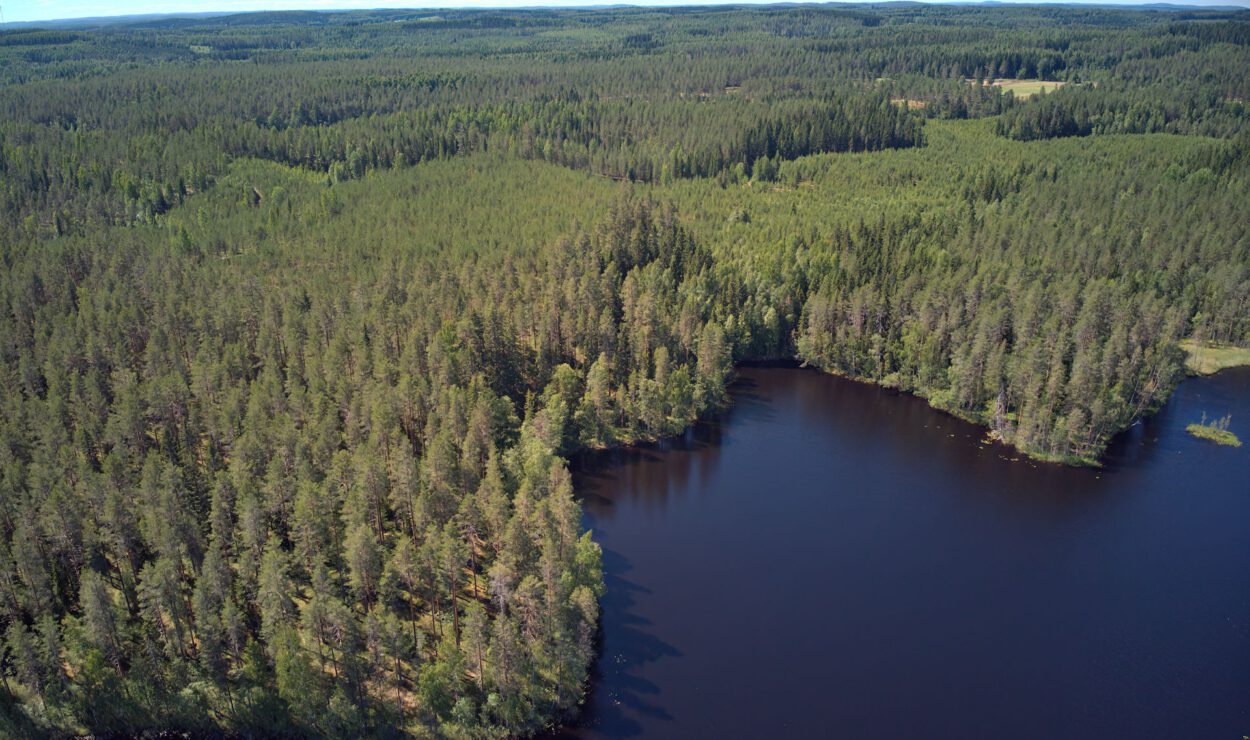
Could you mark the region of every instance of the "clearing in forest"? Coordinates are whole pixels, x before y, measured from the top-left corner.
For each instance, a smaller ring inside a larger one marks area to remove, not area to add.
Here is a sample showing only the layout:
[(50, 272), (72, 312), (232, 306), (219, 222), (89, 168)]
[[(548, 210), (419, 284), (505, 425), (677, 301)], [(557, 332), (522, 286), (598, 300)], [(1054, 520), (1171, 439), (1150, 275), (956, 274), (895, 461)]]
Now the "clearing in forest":
[(1017, 98), (1026, 99), (1043, 92), (1052, 92), (1065, 84), (1061, 81), (1051, 81), (1035, 79), (995, 79), (990, 85), (1001, 88), (1005, 91), (1011, 91)]
[(1222, 345), (1192, 340), (1186, 340), (1179, 343), (1180, 347), (1186, 352), (1186, 367), (1192, 374), (1207, 375), (1229, 368), (1250, 365), (1250, 349), (1229, 345)]

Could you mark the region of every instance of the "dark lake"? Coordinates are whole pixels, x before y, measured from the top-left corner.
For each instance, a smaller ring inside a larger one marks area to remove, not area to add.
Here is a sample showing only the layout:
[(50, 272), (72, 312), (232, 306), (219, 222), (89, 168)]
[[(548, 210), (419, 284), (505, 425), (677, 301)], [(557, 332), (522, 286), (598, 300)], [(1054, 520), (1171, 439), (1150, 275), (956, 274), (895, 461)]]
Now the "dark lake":
[(1116, 439), (1101, 470), (1073, 469), (1021, 460), (1010, 448), (983, 442), (984, 430), (934, 411), (919, 399), (797, 368), (744, 368), (733, 388), (733, 407), (679, 439), (656, 448), (617, 451), (583, 462), (576, 481), (589, 524), (604, 552), (603, 648), (592, 690), (575, 737), (1111, 738), (1239, 738), (1250, 733), (1250, 445), (1235, 450), (1190, 438), (1183, 427), (1201, 416), (1233, 415), (1232, 429), (1250, 438), (1250, 369), (1184, 381), (1164, 410)]

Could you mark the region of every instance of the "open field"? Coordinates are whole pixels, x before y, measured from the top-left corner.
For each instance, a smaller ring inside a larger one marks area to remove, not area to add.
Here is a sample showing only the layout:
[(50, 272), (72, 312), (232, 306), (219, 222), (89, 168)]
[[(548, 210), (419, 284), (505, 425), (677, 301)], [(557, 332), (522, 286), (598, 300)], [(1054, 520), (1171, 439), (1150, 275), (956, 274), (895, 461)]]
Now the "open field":
[(1186, 340), (1179, 343), (1180, 347), (1186, 352), (1186, 367), (1191, 373), (1199, 375), (1208, 375), (1229, 368), (1250, 365), (1250, 349), (1227, 345), (1217, 345), (1191, 340)]
[(1016, 80), (1012, 79), (995, 79), (991, 84), (1006, 91), (1010, 91), (1018, 98), (1029, 98), (1042, 92), (1052, 92), (1065, 84), (1061, 81), (1052, 81), (1033, 79)]
[(922, 100), (903, 98), (893, 98), (890, 102), (901, 107), (905, 107), (910, 110), (915, 110), (924, 109), (927, 105), (926, 101)]

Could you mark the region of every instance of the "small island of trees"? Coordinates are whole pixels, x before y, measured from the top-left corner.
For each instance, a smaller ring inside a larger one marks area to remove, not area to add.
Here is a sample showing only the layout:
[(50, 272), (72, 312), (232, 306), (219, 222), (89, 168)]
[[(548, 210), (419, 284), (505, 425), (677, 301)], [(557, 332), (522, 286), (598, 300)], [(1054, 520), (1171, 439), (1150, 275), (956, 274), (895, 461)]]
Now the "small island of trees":
[(1241, 447), (1241, 441), (1229, 428), (1231, 421), (1231, 416), (1225, 416), (1209, 422), (1205, 413), (1198, 423), (1192, 423), (1187, 426), (1187, 432), (1196, 438), (1208, 440), (1220, 445), (1236, 447)]

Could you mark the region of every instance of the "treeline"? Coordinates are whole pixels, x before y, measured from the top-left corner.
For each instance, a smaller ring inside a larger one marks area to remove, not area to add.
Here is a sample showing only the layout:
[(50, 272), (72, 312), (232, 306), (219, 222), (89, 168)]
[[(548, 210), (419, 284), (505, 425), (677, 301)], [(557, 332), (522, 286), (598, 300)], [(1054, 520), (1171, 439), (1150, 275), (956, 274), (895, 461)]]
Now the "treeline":
[(1048, 150), (1036, 160), (964, 172), (960, 207), (939, 218), (907, 217), (834, 229), (825, 242), (794, 252), (794, 261), (811, 265), (804, 278), (809, 287), (796, 337), (799, 356), (823, 368), (918, 393), (934, 405), (988, 426), (996, 435), (1032, 455), (1055, 460), (1095, 462), (1112, 436), (1162, 403), (1183, 374), (1183, 357), (1176, 340), (1189, 337), (1243, 344), (1250, 335), (1250, 240), (1230, 226), (1249, 173), (1236, 141), (1195, 147), (1187, 156), (1161, 159), (1133, 140), (1119, 140), (1115, 149), (1098, 149), (1112, 166), (1092, 165), (1083, 149)]
[[(311, 13), (273, 13), (201, 18), (139, 19), (62, 32), (12, 31), (14, 46), (38, 37), (42, 46), (61, 46), (44, 55), (17, 54), (1, 73), (14, 83), (54, 76), (64, 79), (80, 78), (102, 70), (117, 71), (138, 62), (156, 65), (249, 60), (270, 64), (286, 61), (342, 63), (372, 57), (428, 61), (429, 66), (456, 74), (501, 55), (558, 56), (581, 63), (559, 74), (580, 88), (590, 83), (613, 95), (648, 89), (672, 94), (699, 77), (721, 85), (750, 82), (754, 91), (775, 93), (797, 82), (817, 87), (843, 80), (914, 74), (931, 78), (1068, 78), (1108, 67), (1128, 58), (1164, 58), (1220, 44), (1239, 45), (1246, 20), (1237, 11), (1193, 9), (1184, 13), (1150, 13), (1132, 9), (1047, 7), (983, 8), (956, 6), (937, 8), (874, 7), (870, 9), (829, 6), (779, 9), (749, 8), (653, 8), (493, 10), (382, 10), (322, 15)], [(751, 43), (751, 55), (740, 54), (744, 43)]]
[(1028, 140), (1096, 134), (1133, 134), (1161, 132), (1230, 138), (1245, 129), (1250, 82), (1243, 70), (1250, 64), (1250, 47), (1236, 41), (1244, 24), (1232, 23), (1210, 24), (1189, 23), (1170, 26), (1166, 34), (1143, 40), (1140, 47), (1115, 56), (1104, 74), (1084, 77), (1087, 84), (1065, 86), (1009, 111), (999, 120), (998, 133), (1020, 140)]
[(94, 734), (162, 729), (339, 736), (378, 733), (405, 725), (445, 734), (503, 735), (535, 731), (578, 704), (592, 656), (601, 583), (598, 548), (583, 531), (563, 456), (576, 449), (678, 432), (721, 399), (732, 356), (720, 324), (709, 320), (708, 259), (669, 215), (638, 201), (622, 201), (602, 224), (530, 257), (492, 255), (496, 269), (406, 255), (380, 265), (351, 259), (275, 288), (267, 269), (156, 246), (123, 233), (109, 250), (77, 238), (28, 255), (5, 279), (4, 365), (16, 392), (5, 396), (0, 606), (5, 619), (4, 670), (30, 692), (39, 725)]
[(880, 96), (856, 94), (837, 100), (769, 105), (731, 100), (652, 102), (582, 100), (573, 95), (518, 105), (430, 111), (328, 128), (251, 129), (226, 136), (221, 146), (237, 156), (255, 156), (291, 165), (327, 170), (337, 179), (361, 176), (369, 170), (423, 162), (476, 152), (496, 150), (585, 170), (611, 178), (649, 182), (690, 177), (711, 177), (730, 171), (749, 178), (760, 159), (785, 160), (822, 152), (867, 151), (918, 145), (921, 140), (921, 123)]
[[(822, 368), (922, 394), (935, 406), (988, 426), (996, 437), (1044, 459), (1095, 462), (1112, 435), (1164, 401), (1183, 374), (1183, 353), (1174, 345), (1188, 330), (1184, 312), (1171, 300), (1138, 291), (1126, 284), (1076, 273), (1040, 272), (1025, 281), (1014, 270), (964, 263), (941, 266), (912, 262), (932, 236), (917, 222), (904, 230), (879, 227), (840, 234), (832, 248), (852, 266), (825, 274), (805, 303), (796, 343), (800, 356)], [(881, 272), (882, 261), (907, 266)], [(973, 233), (956, 236), (959, 241), (980, 241)]]
[(1097, 134), (1115, 134), (1170, 133), (1230, 137), (1244, 130), (1248, 109), (1243, 99), (1222, 99), (1212, 87), (1178, 91), (1153, 87), (1115, 90), (1084, 87), (1064, 88), (1039, 96), (1038, 100), (1006, 112), (997, 122), (997, 133), (1019, 140), (1031, 140)]
[[(99, 130), (73, 122), (55, 126), (14, 123), (0, 127), (0, 171), (6, 174), (0, 211), (8, 214), (13, 230), (58, 235), (93, 224), (126, 224), (151, 221), (190, 194), (206, 189), (231, 158), (254, 157), (328, 173), (335, 181), (363, 176), (366, 172), (487, 151), (503, 151), (528, 159), (540, 159), (617, 179), (654, 181), (723, 175), (749, 179), (758, 167), (773, 168), (780, 161), (825, 152), (866, 151), (920, 145), (921, 121), (877, 94), (851, 92), (838, 98), (770, 104), (737, 100), (607, 101), (570, 95), (527, 102), (456, 108), (429, 107), (405, 113), (348, 117), (338, 123), (317, 123), (325, 112), (300, 106), (290, 117), (271, 116), (258, 121), (175, 113), (180, 100), (153, 99), (173, 120), (147, 121), (150, 111), (136, 120), (120, 110), (115, 117), (124, 121), (117, 130)], [(145, 105), (142, 95), (129, 109)]]
[[(1167, 14), (1109, 10), (933, 8), (714, 10), (367, 12), (329, 15), (277, 14), (119, 23), (69, 32), (0, 32), (0, 72), (10, 82), (0, 90), (0, 226), (10, 232), (56, 236), (96, 225), (146, 223), (212, 182), (232, 157), (257, 156), (351, 178), (368, 171), (494, 148), (576, 166), (613, 178), (662, 181), (666, 178), (721, 176), (730, 181), (753, 176), (755, 165), (816, 153), (914, 146), (923, 140), (915, 117), (974, 118), (1009, 112), (1000, 133), (1022, 139), (1085, 134), (1160, 131), (1228, 136), (1241, 129), (1250, 58), (1226, 12), (1195, 12), (1182, 22)], [(1031, 77), (1083, 82), (1035, 103), (1016, 105), (997, 88), (966, 81)], [(881, 97), (902, 101), (899, 111), (881, 106)], [(24, 39), (41, 38), (36, 56)]]
[(901, 106), (907, 106), (927, 118), (956, 119), (972, 119), (999, 115), (1018, 103), (1014, 96), (1004, 95), (1001, 88), (988, 84), (980, 84), (980, 80), (927, 78), (914, 75), (907, 75), (897, 79), (883, 79), (878, 82), (878, 87), (887, 92), (891, 100)]

